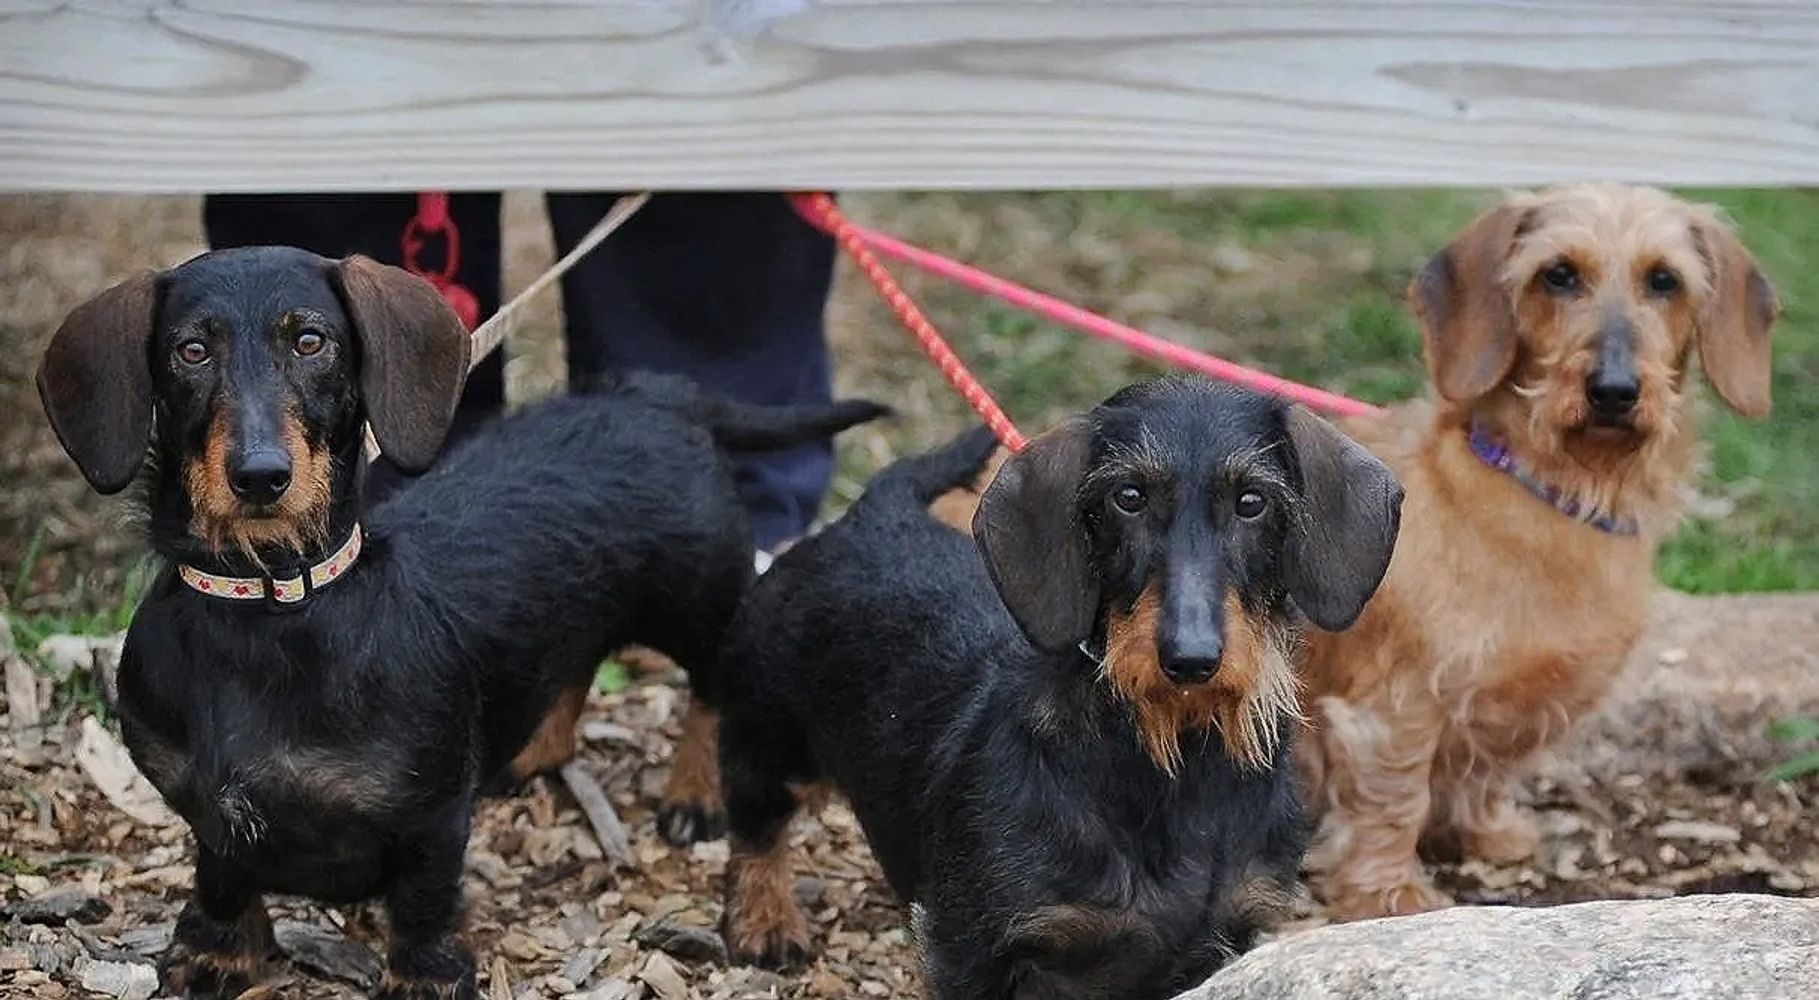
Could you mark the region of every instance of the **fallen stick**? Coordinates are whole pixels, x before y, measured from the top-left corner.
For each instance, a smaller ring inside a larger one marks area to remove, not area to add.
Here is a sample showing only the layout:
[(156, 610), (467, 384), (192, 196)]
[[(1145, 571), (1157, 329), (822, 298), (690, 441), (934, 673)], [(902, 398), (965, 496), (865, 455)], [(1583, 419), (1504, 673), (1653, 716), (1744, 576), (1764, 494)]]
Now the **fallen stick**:
[(596, 838), (606, 855), (623, 867), (637, 867), (627, 832), (607, 796), (576, 760), (571, 760), (560, 769), (561, 778), (583, 811)]

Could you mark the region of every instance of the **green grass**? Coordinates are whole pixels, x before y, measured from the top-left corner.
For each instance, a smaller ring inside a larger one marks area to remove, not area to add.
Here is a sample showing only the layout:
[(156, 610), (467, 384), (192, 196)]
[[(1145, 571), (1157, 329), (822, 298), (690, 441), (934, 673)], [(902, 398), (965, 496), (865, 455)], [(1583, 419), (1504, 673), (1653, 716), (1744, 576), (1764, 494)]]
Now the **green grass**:
[(630, 673), (625, 666), (614, 660), (606, 660), (598, 667), (595, 680), (595, 688), (602, 693), (607, 694), (620, 693), (630, 686)]
[[(1771, 738), (1782, 742), (1796, 744), (1793, 754), (1767, 773), (1768, 780), (1787, 781), (1819, 774), (1819, 719), (1807, 717), (1797, 717), (1779, 721), (1770, 727), (1769, 734)], [(1807, 744), (1806, 749), (1800, 750), (1798, 744)]]
[[(151, 580), (153, 565), (149, 559), (140, 559), (126, 573), (123, 600), (117, 603), (110, 602), (96, 609), (72, 614), (5, 614), (5, 624), (10, 628), (16, 648), (24, 658), (42, 671), (50, 672), (36, 652), (40, 644), (53, 635), (70, 634), (88, 636), (107, 636), (123, 631), (130, 623), (133, 613)], [(76, 671), (58, 685), (52, 699), (53, 712), (60, 723), (73, 714), (91, 714), (105, 720), (110, 714), (97, 678), (84, 671)], [(30, 569), (28, 564), (19, 575), (21, 589)], [(92, 602), (71, 600), (66, 606), (83, 607)]]

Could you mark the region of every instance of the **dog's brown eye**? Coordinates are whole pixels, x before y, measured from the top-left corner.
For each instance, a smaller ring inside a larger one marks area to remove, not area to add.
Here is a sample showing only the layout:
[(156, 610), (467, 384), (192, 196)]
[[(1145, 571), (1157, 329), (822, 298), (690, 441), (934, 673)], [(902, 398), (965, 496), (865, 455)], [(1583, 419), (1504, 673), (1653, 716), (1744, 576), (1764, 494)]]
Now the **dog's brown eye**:
[(1647, 277), (1647, 283), (1650, 290), (1656, 294), (1667, 295), (1672, 293), (1679, 289), (1680, 281), (1677, 275), (1672, 271), (1664, 267), (1656, 267), (1650, 271)]
[(306, 357), (318, 353), (325, 344), (325, 338), (318, 332), (311, 330), (304, 330), (297, 335), (294, 345), (294, 350), (297, 355)]
[(1570, 263), (1562, 261), (1552, 265), (1542, 271), (1540, 276), (1550, 289), (1559, 292), (1570, 292), (1578, 289), (1581, 282), (1579, 271)]
[(1252, 491), (1247, 491), (1238, 496), (1234, 506), (1235, 513), (1242, 519), (1249, 520), (1259, 517), (1264, 511), (1267, 505), (1265, 498), (1259, 493)]
[(1127, 514), (1136, 514), (1142, 512), (1146, 505), (1146, 498), (1142, 490), (1133, 485), (1125, 485), (1114, 491), (1112, 498), (1114, 505), (1121, 511)]
[(200, 365), (209, 359), (210, 353), (206, 344), (198, 339), (191, 339), (180, 344), (177, 349), (177, 354), (182, 361), (190, 365)]

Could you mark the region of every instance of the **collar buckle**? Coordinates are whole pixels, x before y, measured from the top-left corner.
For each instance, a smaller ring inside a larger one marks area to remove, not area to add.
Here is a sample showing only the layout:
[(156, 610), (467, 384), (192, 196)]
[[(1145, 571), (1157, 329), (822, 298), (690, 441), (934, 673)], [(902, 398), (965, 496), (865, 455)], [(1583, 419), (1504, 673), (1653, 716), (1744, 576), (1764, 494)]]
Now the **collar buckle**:
[(310, 575), (304, 566), (294, 567), (294, 578), (283, 578), (273, 575), (263, 577), (264, 603), (269, 611), (292, 613), (304, 606), (316, 591), (310, 580)]

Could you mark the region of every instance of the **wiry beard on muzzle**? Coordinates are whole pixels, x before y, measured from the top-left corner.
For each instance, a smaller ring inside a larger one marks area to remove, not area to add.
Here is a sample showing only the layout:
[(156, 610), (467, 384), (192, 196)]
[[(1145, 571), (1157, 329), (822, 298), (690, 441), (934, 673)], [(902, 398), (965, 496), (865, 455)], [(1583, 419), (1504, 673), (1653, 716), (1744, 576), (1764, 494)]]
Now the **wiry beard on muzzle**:
[(266, 570), (265, 554), (277, 551), (304, 552), (327, 543), (336, 461), (326, 448), (309, 446), (294, 422), (284, 424), (283, 439), (292, 466), (292, 480), (280, 499), (254, 512), (232, 492), (227, 476), (227, 437), (219, 420), (208, 436), (201, 456), (189, 460), (184, 471), (184, 481), (191, 508), (191, 531), (212, 553), (236, 553)]

